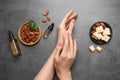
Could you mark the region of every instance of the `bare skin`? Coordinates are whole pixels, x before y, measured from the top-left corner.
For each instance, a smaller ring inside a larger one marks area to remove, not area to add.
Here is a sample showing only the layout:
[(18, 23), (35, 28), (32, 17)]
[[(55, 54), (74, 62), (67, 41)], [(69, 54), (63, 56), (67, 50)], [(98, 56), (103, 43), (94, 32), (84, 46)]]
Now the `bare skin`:
[(71, 34), (67, 32), (64, 37), (65, 41), (64, 45), (61, 43), (60, 42), (58, 46), (57, 46), (54, 58), (54, 65), (57, 75), (59, 79), (60, 80), (72, 80), (72, 77), (70, 69), (76, 57), (77, 46), (76, 41), (75, 39), (73, 42)]
[(65, 32), (68, 31), (70, 33), (72, 33), (76, 19), (77, 19), (78, 14), (76, 13), (74, 13), (74, 15), (72, 10), (70, 10), (63, 19), (61, 23), (58, 27), (58, 38), (56, 46), (51, 55), (41, 69), (34, 79), (35, 80), (53, 80), (53, 78), (55, 71), (53, 59), (54, 55), (55, 57), (57, 46), (60, 44), (58, 43), (63, 43), (64, 45), (64, 37), (63, 37)]

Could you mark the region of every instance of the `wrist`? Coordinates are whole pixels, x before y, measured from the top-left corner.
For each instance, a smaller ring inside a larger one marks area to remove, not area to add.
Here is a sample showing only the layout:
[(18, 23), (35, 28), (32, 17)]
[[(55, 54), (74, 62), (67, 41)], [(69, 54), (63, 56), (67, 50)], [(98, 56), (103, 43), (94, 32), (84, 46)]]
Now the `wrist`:
[(59, 73), (57, 73), (59, 80), (72, 80), (72, 78), (71, 71), (63, 71)]

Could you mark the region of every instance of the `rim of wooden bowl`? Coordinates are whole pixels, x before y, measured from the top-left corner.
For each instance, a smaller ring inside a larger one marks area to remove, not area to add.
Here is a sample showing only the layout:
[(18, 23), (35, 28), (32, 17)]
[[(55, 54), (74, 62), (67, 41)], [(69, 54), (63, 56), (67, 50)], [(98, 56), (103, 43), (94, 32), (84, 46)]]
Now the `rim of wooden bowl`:
[(26, 24), (28, 24), (28, 22), (23, 23), (19, 28), (18, 31), (18, 35), (20, 42), (24, 44), (24, 45), (28, 45), (31, 46), (36, 44), (40, 41), (42, 34), (40, 26), (38, 26), (38, 28), (40, 32), (38, 39), (34, 42), (27, 43), (22, 40), (20, 35), (20, 31), (22, 27)]

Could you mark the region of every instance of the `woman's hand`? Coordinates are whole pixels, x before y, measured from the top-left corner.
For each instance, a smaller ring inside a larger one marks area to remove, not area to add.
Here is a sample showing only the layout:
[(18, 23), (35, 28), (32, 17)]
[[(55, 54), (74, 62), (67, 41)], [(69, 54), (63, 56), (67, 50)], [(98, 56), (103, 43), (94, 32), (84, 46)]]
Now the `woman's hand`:
[[(65, 37), (63, 36), (64, 34), (64, 33), (68, 31), (69, 33), (70, 38), (71, 38), (73, 29), (75, 24), (76, 18), (77, 20), (78, 14), (77, 13), (73, 13), (73, 12), (71, 9), (65, 16), (62, 21), (60, 25), (58, 27), (58, 37), (56, 51), (58, 51), (54, 53), (57, 54), (61, 54), (61, 49), (65, 43), (65, 41), (64, 43)], [(59, 79), (63, 80), (62, 79), (68, 80), (66, 79), (71, 78), (71, 74), (70, 69), (71, 66), (74, 61), (76, 55), (74, 56), (69, 57), (65, 55), (64, 56), (65, 53), (65, 50), (63, 51), (64, 54), (61, 55), (61, 57), (60, 57), (58, 62), (56, 61), (57, 59), (57, 57), (54, 58), (54, 63), (53, 63), (56, 70), (57, 74), (59, 78)], [(74, 42), (74, 45), (76, 45), (76, 41), (72, 41)], [(69, 63), (69, 58), (70, 59), (71, 59), (69, 64), (68, 61)], [(64, 60), (65, 58), (66, 62), (64, 62)], [(64, 68), (62, 67), (66, 67), (66, 69)], [(73, 50), (75, 51), (75, 49)], [(77, 52), (73, 52), (75, 53)], [(62, 59), (63, 57), (64, 59)], [(58, 66), (60, 67), (57, 67)]]
[(70, 31), (68, 32), (72, 33), (75, 23), (76, 19), (77, 19), (78, 15), (77, 13), (73, 13), (73, 11), (71, 9), (65, 16), (58, 27), (58, 36), (57, 45), (58, 43), (58, 42), (62, 42), (63, 44), (63, 35), (66, 31)]
[(57, 47), (56, 48), (54, 59), (54, 66), (59, 79), (62, 80), (72, 80), (72, 78), (71, 74), (70, 69), (75, 59), (76, 55), (77, 47), (76, 40), (73, 41), (72, 38), (71, 33), (67, 32), (66, 34), (65, 32), (64, 38), (65, 42), (63, 46), (63, 43), (58, 43)]
[[(54, 57), (56, 53), (56, 49), (58, 49), (59, 46), (58, 47), (58, 43), (60, 46), (59, 42), (63, 43), (64, 45), (63, 38), (63, 33), (67, 32), (65, 31), (70, 31), (68, 32), (72, 33), (73, 27), (75, 23), (76, 19), (78, 15), (77, 13), (74, 13), (74, 15), (72, 10), (70, 10), (63, 19), (61, 23), (58, 27), (58, 35), (57, 46), (53, 51), (51, 55), (41, 69), (34, 79), (35, 80), (52, 80), (54, 75), (55, 69), (54, 70), (53, 57)], [(56, 61), (56, 66), (59, 65), (61, 64), (57, 64), (57, 62)], [(58, 70), (57, 68), (57, 72), (59, 69), (61, 71), (60, 67)], [(68, 65), (65, 63), (64, 63), (64, 64)], [(57, 52), (58, 51), (60, 50), (57, 50)], [(64, 67), (63, 65), (62, 67)]]

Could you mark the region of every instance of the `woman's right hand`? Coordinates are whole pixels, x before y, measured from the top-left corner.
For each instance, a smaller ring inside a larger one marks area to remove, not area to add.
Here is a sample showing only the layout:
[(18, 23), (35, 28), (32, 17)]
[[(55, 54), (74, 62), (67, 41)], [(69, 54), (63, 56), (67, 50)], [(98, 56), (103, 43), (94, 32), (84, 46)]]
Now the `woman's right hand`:
[(75, 23), (76, 20), (78, 16), (78, 13), (74, 12), (72, 11), (74, 10), (70, 10), (65, 16), (62, 20), (57, 29), (58, 34), (58, 38), (57, 43), (58, 45), (58, 42), (63, 42), (61, 43), (65, 42), (63, 40), (63, 35), (66, 31), (70, 31), (68, 32), (72, 33)]
[(67, 32), (64, 34), (64, 38), (65, 42), (63, 46), (63, 43), (58, 43), (57, 47), (56, 48), (54, 59), (54, 66), (59, 79), (62, 80), (72, 80), (72, 78), (71, 74), (70, 69), (76, 57), (77, 45), (76, 40), (73, 41), (71, 34), (72, 33)]

